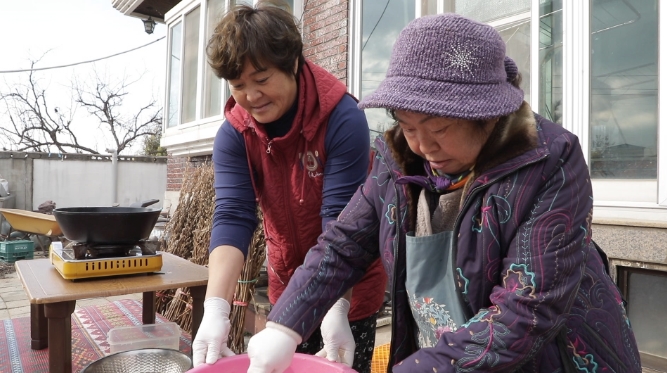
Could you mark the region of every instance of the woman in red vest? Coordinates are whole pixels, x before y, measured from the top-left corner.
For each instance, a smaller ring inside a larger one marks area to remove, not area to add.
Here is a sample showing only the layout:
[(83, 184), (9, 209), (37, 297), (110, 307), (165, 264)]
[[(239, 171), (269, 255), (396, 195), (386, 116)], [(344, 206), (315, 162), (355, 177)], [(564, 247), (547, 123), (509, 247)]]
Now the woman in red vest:
[[(208, 45), (209, 63), (219, 77), (228, 81), (232, 96), (225, 106), (225, 120), (215, 138), (213, 153), (216, 199), (209, 259), (209, 277), (203, 320), (193, 345), (193, 364), (213, 363), (220, 357), (233, 354), (227, 346), (230, 304), (257, 221), (255, 212), (258, 203), (261, 207), (267, 248), (270, 302), (274, 304), (282, 293), (295, 270), (302, 264), (309, 249), (314, 246), (329, 221), (335, 220), (367, 175), (370, 143), (368, 125), (363, 113), (338, 79), (322, 68), (305, 59), (302, 53), (303, 45), (296, 19), (276, 3), (263, 1), (254, 8), (243, 5), (234, 7), (220, 20)], [(300, 344), (298, 352), (315, 354), (348, 364), (360, 372), (369, 372), (375, 336), (376, 317), (384, 299), (387, 277), (379, 259), (359, 283), (327, 312), (318, 332)]]

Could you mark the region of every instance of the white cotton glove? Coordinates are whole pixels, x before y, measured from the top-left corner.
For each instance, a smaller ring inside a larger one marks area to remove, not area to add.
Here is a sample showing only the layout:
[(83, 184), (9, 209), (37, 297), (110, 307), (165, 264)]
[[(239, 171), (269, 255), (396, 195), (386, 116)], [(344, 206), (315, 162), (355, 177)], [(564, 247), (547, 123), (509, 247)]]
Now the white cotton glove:
[(204, 314), (201, 323), (194, 341), (192, 345), (193, 357), (193, 365), (196, 367), (204, 363), (213, 364), (221, 357), (232, 356), (236, 354), (228, 348), (228, 336), (231, 328), (231, 324), (229, 319), (230, 305), (224, 298), (212, 297), (205, 300), (204, 305)]
[(355, 343), (350, 327), (348, 319), (348, 314), (350, 307), (350, 302), (343, 298), (340, 298), (327, 313), (324, 318), (320, 327), (321, 332), (324, 344), (324, 348), (317, 353), (316, 356), (324, 357), (331, 361), (339, 362), (352, 367), (354, 359)]
[(264, 329), (250, 338), (248, 345), (248, 355), (251, 362), (247, 373), (282, 373), (290, 366), (297, 347), (302, 341), (301, 336), (291, 329), (279, 324), (268, 321)]

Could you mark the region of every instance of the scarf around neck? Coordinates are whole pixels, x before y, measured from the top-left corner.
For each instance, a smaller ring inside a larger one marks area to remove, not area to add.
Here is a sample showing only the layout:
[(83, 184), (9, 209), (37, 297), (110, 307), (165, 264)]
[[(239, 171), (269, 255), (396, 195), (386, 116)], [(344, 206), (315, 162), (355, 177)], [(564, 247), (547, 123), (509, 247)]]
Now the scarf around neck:
[(432, 169), (428, 161), (424, 160), (424, 168), (426, 172), (426, 176), (419, 175), (407, 176), (402, 176), (397, 179), (396, 184), (405, 184), (412, 183), (420, 186), (434, 193), (438, 193), (440, 194), (458, 189), (464, 186), (470, 175), (473, 168), (456, 175), (452, 175), (444, 174), (440, 175), (436, 171)]

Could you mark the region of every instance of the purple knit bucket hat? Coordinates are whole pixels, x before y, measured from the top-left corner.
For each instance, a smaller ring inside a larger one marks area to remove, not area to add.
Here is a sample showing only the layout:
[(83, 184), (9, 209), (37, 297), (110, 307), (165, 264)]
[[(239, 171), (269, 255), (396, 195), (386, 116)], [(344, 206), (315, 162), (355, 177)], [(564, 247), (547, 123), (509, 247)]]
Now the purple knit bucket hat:
[(417, 18), (403, 29), (395, 42), (386, 76), (376, 91), (363, 98), (358, 105), (360, 109), (371, 108), (382, 108), (411, 111), (436, 116), (474, 120), (490, 119), (507, 115), (517, 110), (523, 102), (523, 91), (510, 83), (519, 72), (513, 60), (505, 56), (505, 43), (494, 28), (453, 13), (437, 15)]

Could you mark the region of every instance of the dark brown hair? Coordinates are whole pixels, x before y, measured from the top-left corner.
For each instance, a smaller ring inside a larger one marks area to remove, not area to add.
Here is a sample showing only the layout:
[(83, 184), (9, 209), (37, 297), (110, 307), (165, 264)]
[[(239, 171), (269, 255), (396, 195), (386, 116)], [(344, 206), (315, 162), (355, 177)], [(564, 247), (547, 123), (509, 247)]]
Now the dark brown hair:
[(264, 70), (270, 67), (275, 67), (289, 75), (294, 75), (295, 61), (299, 61), (298, 66), (299, 70), (305, 61), (302, 54), (303, 44), (297, 21), (294, 16), (284, 9), (290, 8), (283, 0), (262, 0), (254, 8), (246, 5), (237, 5), (230, 9), (221, 19), (216, 26), (207, 46), (208, 62), (218, 77), (226, 80), (237, 79), (241, 74), (247, 58), (257, 70)]

